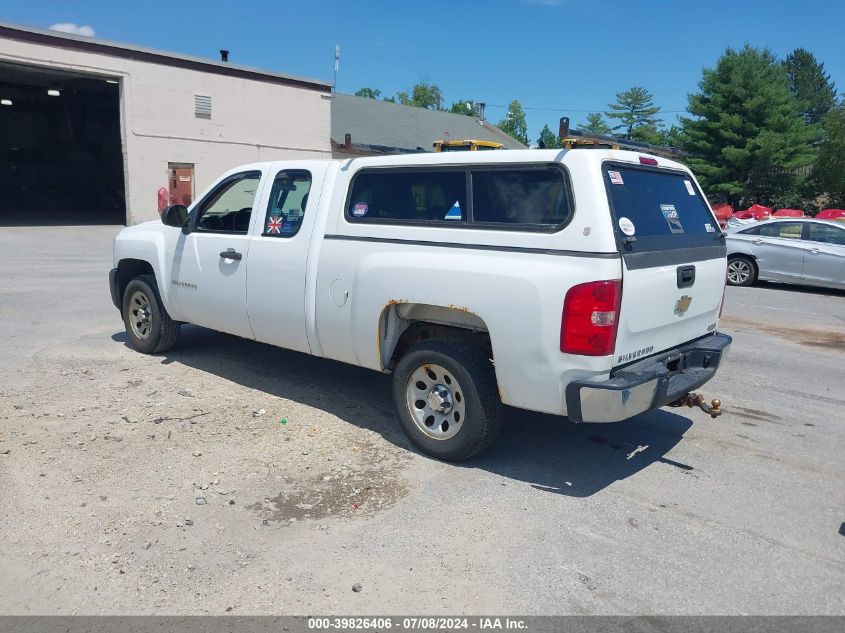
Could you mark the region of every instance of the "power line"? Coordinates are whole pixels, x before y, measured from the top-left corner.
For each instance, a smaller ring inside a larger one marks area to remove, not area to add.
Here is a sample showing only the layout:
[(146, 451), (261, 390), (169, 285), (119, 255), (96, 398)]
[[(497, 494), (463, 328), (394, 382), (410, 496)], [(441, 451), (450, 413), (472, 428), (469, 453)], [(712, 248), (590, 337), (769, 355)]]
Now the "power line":
[[(607, 114), (617, 112), (613, 110), (604, 110), (598, 109), (594, 110), (588, 109), (575, 109), (558, 107), (554, 108), (548, 107), (540, 107), (522, 106), (523, 110), (556, 112), (591, 113), (596, 113)], [(660, 108), (660, 113), (687, 113), (688, 109), (674, 110), (668, 110)], [(510, 105), (489, 104), (488, 102), (487, 107), (508, 109)]]

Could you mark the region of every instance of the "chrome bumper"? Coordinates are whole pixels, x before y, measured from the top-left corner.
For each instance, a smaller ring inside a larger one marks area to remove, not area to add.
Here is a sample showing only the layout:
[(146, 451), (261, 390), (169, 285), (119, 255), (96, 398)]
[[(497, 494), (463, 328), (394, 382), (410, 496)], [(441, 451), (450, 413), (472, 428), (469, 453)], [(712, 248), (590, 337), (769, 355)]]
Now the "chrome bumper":
[(700, 387), (711, 379), (724, 359), (733, 340), (727, 334), (715, 333), (676, 348), (639, 361), (613, 371), (609, 380), (602, 382), (573, 381), (566, 387), (566, 398), (568, 417), (574, 422), (614, 422), (624, 420), (643, 412), (661, 407), (676, 401), (688, 393)]

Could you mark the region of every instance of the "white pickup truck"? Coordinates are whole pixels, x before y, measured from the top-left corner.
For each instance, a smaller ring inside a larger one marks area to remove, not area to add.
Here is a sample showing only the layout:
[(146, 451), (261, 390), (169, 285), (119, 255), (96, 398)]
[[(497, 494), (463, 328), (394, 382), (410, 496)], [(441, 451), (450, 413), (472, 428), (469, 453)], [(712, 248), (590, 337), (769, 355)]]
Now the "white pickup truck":
[(133, 347), (144, 353), (161, 353), (176, 344), (181, 323), (190, 323), (293, 350), (393, 374), (393, 403), (398, 420), (414, 446), (446, 461), (467, 459), (491, 444), (501, 424), (505, 405), (565, 416), (576, 422), (615, 422), (671, 403), (703, 404), (689, 394), (712, 378), (732, 340), (717, 330), (726, 277), (726, 240), (694, 177), (683, 165), (663, 158), (612, 150), (526, 150), (413, 155), (330, 161), (285, 161), (246, 165), (224, 174), (190, 207), (167, 207), (160, 220), (128, 227), (115, 238), (111, 293)]

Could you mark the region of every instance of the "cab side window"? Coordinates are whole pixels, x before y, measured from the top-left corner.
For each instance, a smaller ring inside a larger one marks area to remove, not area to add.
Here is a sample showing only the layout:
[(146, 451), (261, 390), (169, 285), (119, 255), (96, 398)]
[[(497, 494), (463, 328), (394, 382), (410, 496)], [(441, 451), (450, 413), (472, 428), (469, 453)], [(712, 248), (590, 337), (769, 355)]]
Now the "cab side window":
[(274, 180), (266, 213), (262, 235), (274, 237), (292, 237), (299, 232), (307, 207), (312, 181), (310, 172), (303, 170), (283, 170), (278, 173)]
[(202, 232), (245, 234), (249, 231), (250, 218), (261, 176), (260, 172), (254, 171), (234, 175), (221, 182), (200, 204), (195, 230)]
[(563, 170), (553, 167), (540, 169), (508, 169), (472, 170), (473, 200), (473, 221), (479, 223), (518, 224), (540, 226), (555, 226), (563, 224), (570, 216), (569, 200), (566, 189)]
[(845, 229), (841, 229), (837, 227), (814, 223), (810, 223), (810, 241), (845, 246)]
[(375, 170), (359, 173), (354, 179), (346, 213), (347, 219), (358, 222), (405, 223), (423, 224), (444, 222), (461, 223), (466, 222), (467, 198), (465, 171), (456, 169), (439, 171), (414, 169)]

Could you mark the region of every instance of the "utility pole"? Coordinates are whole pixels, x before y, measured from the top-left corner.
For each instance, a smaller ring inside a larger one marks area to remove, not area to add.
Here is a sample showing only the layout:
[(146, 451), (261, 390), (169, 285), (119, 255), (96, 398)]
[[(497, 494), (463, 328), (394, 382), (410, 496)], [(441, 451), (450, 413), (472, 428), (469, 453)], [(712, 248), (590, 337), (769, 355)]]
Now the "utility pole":
[(339, 67), (340, 51), (340, 46), (336, 45), (335, 49), (334, 58), (334, 75), (332, 89), (333, 95), (336, 91), (337, 75)]

